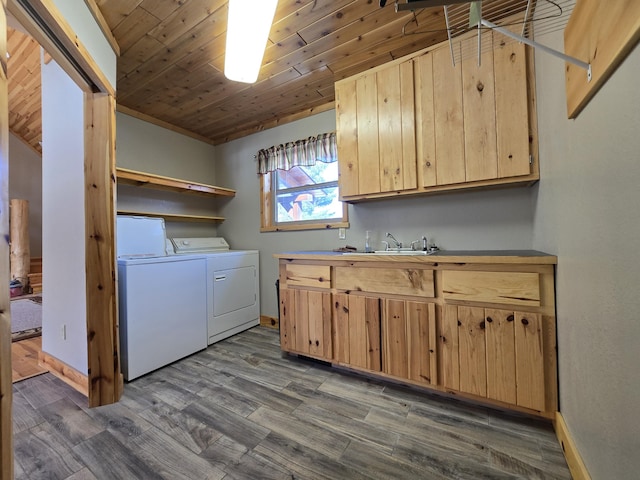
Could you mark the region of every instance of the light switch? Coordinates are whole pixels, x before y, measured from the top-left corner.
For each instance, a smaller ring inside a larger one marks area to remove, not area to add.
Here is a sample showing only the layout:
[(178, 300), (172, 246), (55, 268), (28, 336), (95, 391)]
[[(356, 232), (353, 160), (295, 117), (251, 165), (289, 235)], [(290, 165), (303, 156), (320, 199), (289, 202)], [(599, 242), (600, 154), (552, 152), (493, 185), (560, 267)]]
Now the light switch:
[(346, 237), (346, 228), (342, 227), (340, 227), (339, 230), (339, 239), (345, 239)]

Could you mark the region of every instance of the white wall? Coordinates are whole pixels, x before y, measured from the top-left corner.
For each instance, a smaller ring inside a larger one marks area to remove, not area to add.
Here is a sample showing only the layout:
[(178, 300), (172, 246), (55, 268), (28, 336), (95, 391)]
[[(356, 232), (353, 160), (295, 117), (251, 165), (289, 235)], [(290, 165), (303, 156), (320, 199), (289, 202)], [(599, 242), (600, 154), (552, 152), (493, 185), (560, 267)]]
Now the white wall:
[[(42, 63), (42, 122), (43, 154), (42, 158), (43, 266), (43, 323), (42, 350), (83, 373), (87, 372), (85, 243), (84, 190), (84, 94), (80, 89), (55, 62)], [(66, 325), (66, 340), (61, 334)]]
[(276, 316), (278, 309), (274, 284), (277, 277), (277, 261), (271, 256), (275, 253), (294, 250), (329, 250), (348, 244), (363, 249), (365, 230), (373, 230), (378, 242), (387, 230), (405, 244), (426, 235), (443, 249), (530, 249), (532, 245), (532, 189), (528, 187), (449, 194), (407, 199), (389, 199), (349, 206), (350, 227), (345, 240), (338, 239), (338, 230), (320, 230), (296, 232), (278, 232), (260, 233), (260, 200), (259, 183), (254, 156), (259, 149), (335, 130), (335, 111), (331, 110), (299, 121), (284, 125), (224, 144), (216, 147), (216, 175), (221, 184), (237, 190), (237, 196), (224, 207), (223, 214), (227, 219), (219, 228), (219, 233), (226, 238), (234, 249), (260, 249), (261, 314)]
[[(536, 52), (536, 70), (542, 179), (534, 199), (534, 247), (558, 255), (557, 278), (557, 296), (560, 409), (589, 471), (593, 479), (636, 479), (640, 470), (640, 422), (637, 411), (640, 404), (640, 295), (640, 254), (638, 250), (640, 234), (640, 91), (637, 86), (640, 69), (640, 48), (636, 48), (575, 120), (567, 120), (564, 69), (562, 62), (543, 53)], [(562, 34), (555, 34), (537, 38), (543, 43), (563, 50)]]
[(9, 199), (23, 199), (29, 201), (29, 230), (30, 254), (32, 258), (42, 256), (42, 159), (40, 155), (28, 146), (20, 139), (12, 133), (9, 136)]
[(74, 0), (51, 0), (55, 5), (85, 48), (91, 57), (113, 87), (115, 88), (116, 84), (116, 55), (102, 32), (84, 1)]
[[(118, 112), (116, 116), (116, 164), (120, 167), (197, 182), (216, 185), (215, 166), (215, 148), (209, 144)], [(130, 210), (201, 215), (218, 215), (219, 211), (228, 200), (128, 186), (118, 185), (118, 208)], [(201, 223), (166, 221), (167, 236), (215, 236), (217, 231), (217, 223)]]

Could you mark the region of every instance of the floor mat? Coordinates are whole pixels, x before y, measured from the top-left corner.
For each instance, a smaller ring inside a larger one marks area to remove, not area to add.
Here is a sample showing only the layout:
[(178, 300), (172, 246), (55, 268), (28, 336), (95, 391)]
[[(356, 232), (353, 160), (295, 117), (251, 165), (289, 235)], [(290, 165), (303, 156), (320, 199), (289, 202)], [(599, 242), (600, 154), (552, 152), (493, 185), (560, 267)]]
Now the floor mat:
[(17, 341), (36, 336), (41, 335), (42, 325), (42, 296), (35, 296), (29, 298), (15, 299), (11, 301), (11, 323), (12, 341)]

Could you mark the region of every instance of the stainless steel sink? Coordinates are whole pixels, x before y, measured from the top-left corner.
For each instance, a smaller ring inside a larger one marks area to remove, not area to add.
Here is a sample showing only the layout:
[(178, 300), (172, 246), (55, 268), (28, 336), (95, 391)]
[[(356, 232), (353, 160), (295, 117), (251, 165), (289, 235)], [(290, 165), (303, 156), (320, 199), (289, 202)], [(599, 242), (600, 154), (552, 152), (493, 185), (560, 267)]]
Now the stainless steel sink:
[(438, 251), (425, 251), (403, 250), (381, 250), (367, 253), (363, 252), (344, 252), (343, 255), (356, 255), (379, 256), (419, 256), (432, 255)]

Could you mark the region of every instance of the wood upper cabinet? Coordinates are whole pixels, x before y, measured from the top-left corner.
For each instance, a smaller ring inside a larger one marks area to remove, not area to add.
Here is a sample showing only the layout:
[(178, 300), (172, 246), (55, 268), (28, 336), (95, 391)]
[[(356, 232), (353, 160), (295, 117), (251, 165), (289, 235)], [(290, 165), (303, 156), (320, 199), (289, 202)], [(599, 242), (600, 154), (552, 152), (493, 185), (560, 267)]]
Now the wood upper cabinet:
[[(438, 48), (414, 59), (418, 172), (419, 184), (424, 187), (487, 181), (534, 174), (530, 161), (526, 46), (515, 42), (502, 42), (496, 34), (496, 45), (491, 32), (483, 35), (483, 52), (480, 66), (476, 55), (456, 53), (457, 63), (453, 66), (449, 47)], [(477, 47), (475, 38), (470, 38), (454, 46), (463, 52), (474, 52)]]
[(383, 350), (383, 371), (387, 374), (425, 384), (433, 385), (437, 383), (436, 328), (435, 303), (389, 299), (385, 299), (382, 326)]
[(529, 183), (538, 179), (537, 163), (530, 164), (531, 142), (536, 140), (529, 122), (533, 91), (528, 85), (526, 45), (515, 42), (504, 42), (501, 35), (483, 34), (483, 52), (480, 66), (475, 54), (477, 38), (470, 38), (454, 45), (456, 62), (454, 67), (448, 44), (424, 50), (403, 61), (396, 61), (375, 71), (336, 83), (336, 107), (341, 196), (347, 200), (357, 201), (363, 199), (511, 183)]
[(445, 305), (439, 336), (440, 370), (442, 385), (447, 388), (539, 411), (551, 411), (556, 408), (555, 379), (555, 319), (535, 313), (477, 307)]
[(417, 188), (413, 78), (413, 61), (400, 62), (370, 73), (336, 83), (336, 104), (340, 194), (343, 198), (355, 195), (409, 190)]

